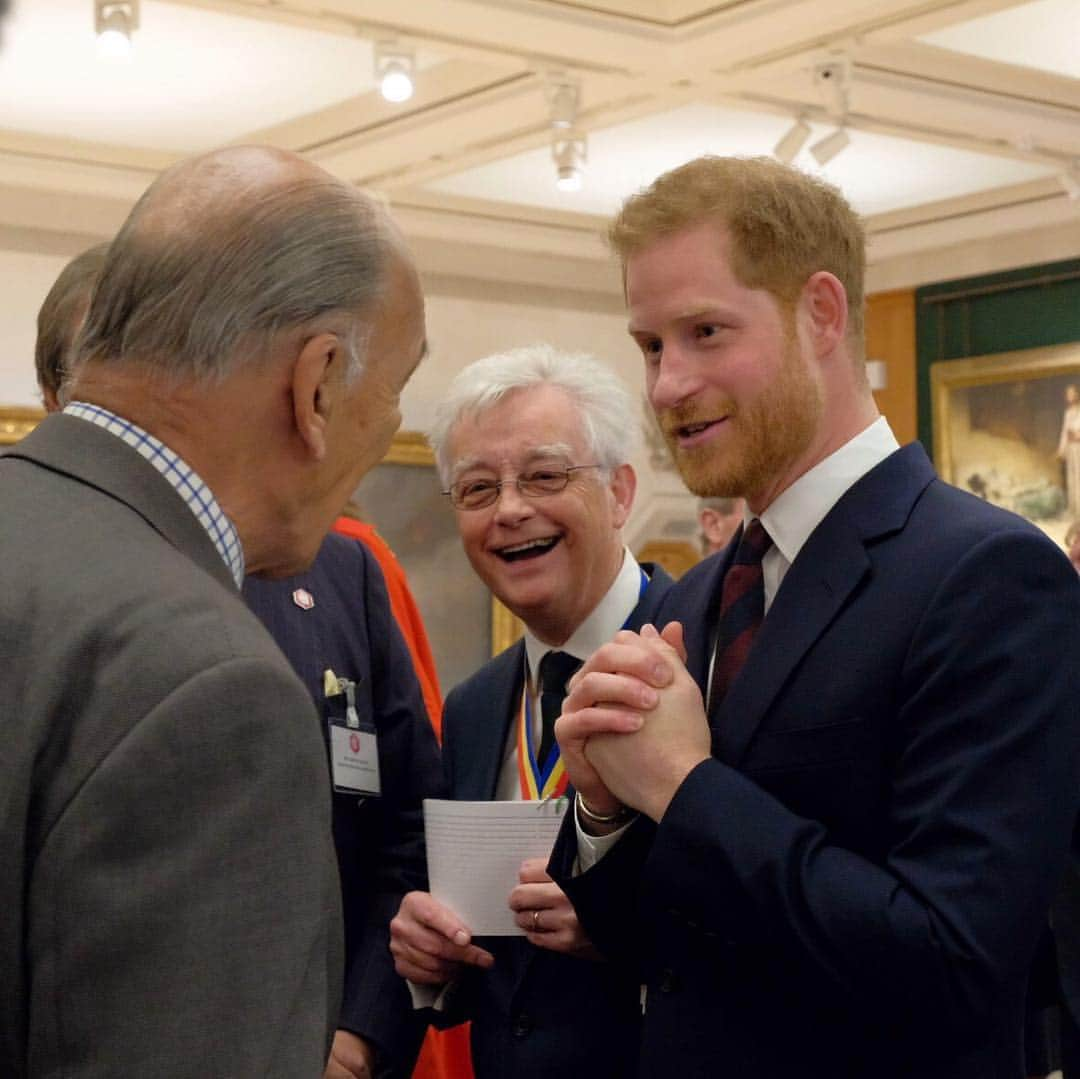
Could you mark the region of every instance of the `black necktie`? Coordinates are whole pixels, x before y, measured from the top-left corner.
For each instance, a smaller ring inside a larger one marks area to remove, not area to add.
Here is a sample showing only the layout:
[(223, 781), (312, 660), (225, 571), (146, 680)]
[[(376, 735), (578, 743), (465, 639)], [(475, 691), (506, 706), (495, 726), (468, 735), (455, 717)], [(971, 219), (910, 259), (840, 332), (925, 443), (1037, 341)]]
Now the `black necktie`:
[(580, 666), (582, 661), (567, 653), (559, 651), (549, 651), (540, 661), (538, 673), (541, 705), (541, 737), (536, 760), (542, 768), (554, 741), (554, 725), (561, 712), (566, 692), (566, 684)]
[(716, 648), (710, 687), (709, 706), (710, 715), (714, 715), (720, 703), (744, 664), (764, 615), (764, 595), (762, 559), (773, 542), (759, 520), (755, 518), (742, 532), (731, 564), (726, 573), (722, 588)]

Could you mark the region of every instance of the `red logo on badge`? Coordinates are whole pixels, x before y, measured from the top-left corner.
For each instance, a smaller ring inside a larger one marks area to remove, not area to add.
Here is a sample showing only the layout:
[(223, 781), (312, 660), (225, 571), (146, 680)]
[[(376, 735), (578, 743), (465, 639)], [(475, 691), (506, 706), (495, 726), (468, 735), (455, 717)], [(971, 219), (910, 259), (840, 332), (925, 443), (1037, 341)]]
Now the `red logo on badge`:
[(293, 591), (292, 596), (293, 601), (296, 606), (303, 610), (309, 610), (313, 608), (315, 604), (314, 598), (310, 592), (303, 588), (299, 588)]
[(349, 743), (351, 751), (355, 754), (359, 753), (360, 747), (360, 740), (357, 734), (351, 734), (350, 736)]

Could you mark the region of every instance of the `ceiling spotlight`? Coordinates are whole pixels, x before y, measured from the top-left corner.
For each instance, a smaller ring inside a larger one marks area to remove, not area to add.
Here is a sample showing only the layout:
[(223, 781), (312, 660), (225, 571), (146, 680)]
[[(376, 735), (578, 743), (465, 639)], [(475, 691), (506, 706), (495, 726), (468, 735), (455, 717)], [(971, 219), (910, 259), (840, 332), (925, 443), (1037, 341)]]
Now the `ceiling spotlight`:
[(550, 110), (550, 123), (553, 128), (562, 129), (572, 129), (576, 123), (579, 105), (580, 93), (578, 84), (561, 76), (555, 76), (548, 87), (548, 94)]
[(850, 138), (845, 128), (841, 126), (817, 142), (810, 148), (810, 152), (817, 162), (819, 166), (824, 167), (848, 146), (850, 142)]
[(774, 148), (773, 153), (774, 157), (783, 164), (790, 164), (800, 152), (811, 135), (811, 127), (801, 116), (788, 131), (783, 135)]
[(583, 167), (586, 160), (586, 141), (584, 137), (572, 135), (563, 136), (555, 135), (552, 144), (552, 155), (556, 168), (556, 187), (562, 192), (575, 192), (581, 190), (583, 179)]
[(391, 43), (377, 43), (375, 50), (375, 71), (381, 93), (385, 100), (394, 103), (400, 103), (412, 98), (414, 91), (414, 58), (412, 52), (397, 47)]
[(100, 57), (112, 60), (129, 58), (133, 48), (132, 35), (139, 25), (139, 11), (138, 0), (95, 0), (94, 9), (95, 32), (97, 36), (97, 49)]

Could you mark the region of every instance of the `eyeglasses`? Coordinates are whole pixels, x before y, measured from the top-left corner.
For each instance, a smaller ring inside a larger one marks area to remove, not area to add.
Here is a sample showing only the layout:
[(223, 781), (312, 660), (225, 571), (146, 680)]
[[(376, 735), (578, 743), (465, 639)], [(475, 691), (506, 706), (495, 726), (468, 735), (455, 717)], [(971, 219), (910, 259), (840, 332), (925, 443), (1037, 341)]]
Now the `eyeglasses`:
[(508, 484), (514, 484), (521, 496), (528, 498), (540, 498), (557, 494), (567, 488), (572, 473), (580, 470), (605, 467), (598, 464), (588, 464), (559, 469), (549, 468), (537, 469), (507, 480), (477, 479), (467, 480), (456, 483), (442, 493), (448, 497), (456, 508), (464, 510), (477, 510), (489, 507), (496, 502), (503, 487)]

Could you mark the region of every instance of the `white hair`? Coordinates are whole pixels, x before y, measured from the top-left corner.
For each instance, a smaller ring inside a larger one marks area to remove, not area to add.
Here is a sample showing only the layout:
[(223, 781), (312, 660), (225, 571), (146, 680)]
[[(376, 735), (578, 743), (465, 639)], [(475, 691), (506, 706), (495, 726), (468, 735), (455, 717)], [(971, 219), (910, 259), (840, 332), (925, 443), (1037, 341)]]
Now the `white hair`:
[(563, 352), (547, 344), (539, 343), (488, 356), (465, 367), (453, 380), (437, 410), (427, 437), (434, 451), (441, 483), (446, 487), (451, 480), (450, 437), (455, 427), (467, 415), (475, 415), (489, 409), (512, 391), (551, 384), (565, 392), (577, 403), (586, 442), (597, 464), (611, 471), (628, 461), (636, 445), (640, 428), (634, 400), (620, 378), (598, 360), (588, 354)]

